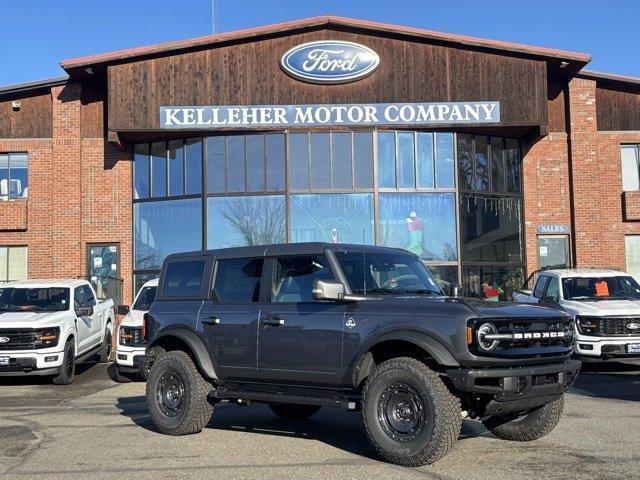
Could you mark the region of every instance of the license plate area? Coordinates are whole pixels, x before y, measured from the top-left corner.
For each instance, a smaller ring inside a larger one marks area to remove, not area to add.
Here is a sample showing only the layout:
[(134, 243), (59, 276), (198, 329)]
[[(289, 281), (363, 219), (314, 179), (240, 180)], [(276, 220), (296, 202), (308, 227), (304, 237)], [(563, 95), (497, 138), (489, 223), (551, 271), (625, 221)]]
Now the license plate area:
[(10, 357), (6, 356), (0, 356), (0, 366), (8, 366), (10, 363)]
[(640, 343), (635, 343), (633, 344), (627, 344), (627, 353), (640, 354)]

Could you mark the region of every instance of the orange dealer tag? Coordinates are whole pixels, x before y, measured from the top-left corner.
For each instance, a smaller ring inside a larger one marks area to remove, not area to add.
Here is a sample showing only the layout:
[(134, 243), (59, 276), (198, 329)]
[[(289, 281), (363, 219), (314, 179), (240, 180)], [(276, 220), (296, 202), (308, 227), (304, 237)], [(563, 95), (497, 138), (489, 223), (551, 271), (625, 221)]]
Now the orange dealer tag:
[(603, 281), (598, 281), (595, 283), (596, 291), (596, 296), (610, 296), (607, 282)]

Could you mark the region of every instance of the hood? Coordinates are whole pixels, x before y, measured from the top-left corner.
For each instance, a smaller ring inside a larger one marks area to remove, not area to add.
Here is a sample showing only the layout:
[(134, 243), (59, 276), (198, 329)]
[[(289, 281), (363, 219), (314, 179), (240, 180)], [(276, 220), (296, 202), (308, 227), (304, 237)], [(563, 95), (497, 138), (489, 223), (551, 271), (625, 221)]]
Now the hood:
[(640, 316), (640, 300), (610, 300), (588, 301), (568, 301), (566, 300), (562, 302), (563, 307), (572, 314), (581, 315), (604, 316), (623, 316), (636, 315)]
[(48, 326), (55, 326), (67, 315), (68, 311), (61, 311), (57, 312), (0, 312), (0, 328), (34, 328)]
[(144, 314), (148, 311), (138, 310), (130, 310), (130, 312), (124, 317), (120, 323), (121, 326), (127, 326), (138, 327), (143, 325), (143, 320)]

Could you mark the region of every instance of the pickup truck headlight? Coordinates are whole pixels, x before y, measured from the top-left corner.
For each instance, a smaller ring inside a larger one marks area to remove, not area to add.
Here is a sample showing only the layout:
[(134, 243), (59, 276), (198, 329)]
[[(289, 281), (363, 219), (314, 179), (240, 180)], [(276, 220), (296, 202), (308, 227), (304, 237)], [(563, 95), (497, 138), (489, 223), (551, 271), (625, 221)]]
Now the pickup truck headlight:
[(46, 348), (53, 347), (57, 345), (59, 340), (59, 328), (55, 327), (50, 328), (46, 328), (41, 330), (34, 331), (34, 344), (35, 348)]
[(597, 320), (593, 318), (585, 317), (579, 317), (579, 315), (576, 319), (578, 330), (581, 334), (586, 335), (595, 335), (598, 325)]
[(146, 345), (146, 339), (144, 339), (143, 331), (143, 327), (139, 327), (121, 326), (119, 334), (119, 341), (120, 345), (127, 346), (142, 346)]
[(484, 323), (478, 328), (476, 332), (476, 336), (478, 344), (483, 350), (488, 351), (494, 350), (499, 344), (499, 340), (491, 337), (498, 334), (498, 329), (494, 324), (490, 323)]

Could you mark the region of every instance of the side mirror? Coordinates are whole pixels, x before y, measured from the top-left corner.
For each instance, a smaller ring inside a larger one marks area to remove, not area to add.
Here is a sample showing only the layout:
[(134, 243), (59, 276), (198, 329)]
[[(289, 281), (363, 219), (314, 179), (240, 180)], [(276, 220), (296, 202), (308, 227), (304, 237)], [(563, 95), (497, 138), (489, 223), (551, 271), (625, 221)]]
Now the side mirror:
[(343, 300), (345, 296), (345, 288), (344, 284), (338, 281), (328, 280), (315, 280), (313, 287), (313, 298), (317, 300)]
[(128, 314), (130, 310), (130, 307), (127, 305), (118, 305), (116, 309), (116, 313), (119, 315), (124, 316)]
[(461, 288), (460, 284), (450, 283), (447, 288), (447, 292), (448, 296), (453, 297), (460, 297), (461, 295)]
[(78, 317), (92, 316), (94, 312), (94, 310), (92, 306), (79, 306), (75, 308), (75, 312)]

